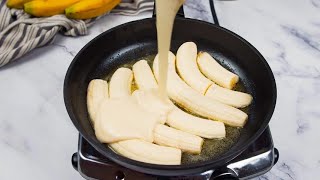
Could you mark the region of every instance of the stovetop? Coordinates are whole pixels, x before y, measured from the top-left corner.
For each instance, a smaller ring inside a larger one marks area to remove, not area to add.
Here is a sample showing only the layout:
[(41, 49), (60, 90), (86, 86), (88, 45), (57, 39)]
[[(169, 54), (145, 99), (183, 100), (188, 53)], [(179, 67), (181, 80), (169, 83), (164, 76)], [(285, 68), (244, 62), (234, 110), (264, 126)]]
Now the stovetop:
[(191, 179), (195, 180), (214, 179), (214, 180), (221, 179), (249, 179), (263, 174), (269, 171), (277, 161), (279, 157), (279, 152), (274, 146), (269, 127), (268, 127), (259, 138), (240, 155), (230, 162), (224, 165), (220, 169), (211, 170), (198, 174), (190, 175), (182, 177), (158, 177), (134, 171), (121, 166), (109, 160), (98, 152), (80, 135), (79, 138), (78, 152), (74, 153), (72, 157), (72, 166), (86, 179), (110, 180), (117, 179), (115, 180), (122, 179), (131, 180), (135, 179), (144, 180), (160, 180), (164, 179), (173, 180), (186, 180)]

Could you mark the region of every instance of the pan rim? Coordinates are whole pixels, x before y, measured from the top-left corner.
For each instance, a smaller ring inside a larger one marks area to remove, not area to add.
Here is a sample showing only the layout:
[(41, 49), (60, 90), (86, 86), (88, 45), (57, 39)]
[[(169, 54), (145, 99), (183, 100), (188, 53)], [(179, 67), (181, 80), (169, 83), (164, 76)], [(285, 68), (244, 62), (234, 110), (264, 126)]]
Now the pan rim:
[(65, 76), (64, 85), (64, 100), (67, 111), (70, 118), (74, 125), (82, 136), (98, 151), (103, 155), (115, 162), (119, 164), (127, 167), (131, 169), (145, 173), (157, 175), (163, 175), (164, 171), (166, 175), (184, 175), (186, 174), (203, 172), (212, 169), (214, 169), (225, 163), (230, 161), (236, 157), (242, 152), (264, 132), (268, 125), (275, 109), (277, 96), (276, 82), (273, 74), (271, 69), (269, 65), (265, 59), (257, 49), (251, 44), (243, 38), (235, 33), (225, 28), (204, 21), (193, 19), (176, 17), (176, 21), (184, 21), (203, 24), (217, 28), (227, 33), (236, 38), (242, 42), (247, 46), (259, 57), (268, 73), (268, 78), (269, 76), (273, 86), (269, 88), (272, 90), (272, 106), (268, 108), (267, 114), (260, 128), (254, 134), (254, 135), (246, 140), (247, 143), (231, 153), (225, 153), (220, 157), (216, 159), (185, 165), (161, 165), (146, 163), (134, 160), (128, 158), (118, 154), (112, 151), (108, 152), (103, 149), (104, 144), (100, 143), (96, 143), (93, 137), (87, 134), (83, 134), (80, 132), (84, 132), (84, 128), (80, 126), (71, 107), (71, 99), (69, 99), (70, 95), (67, 90), (69, 82), (69, 78), (75, 64), (81, 55), (83, 51), (93, 44), (96, 40), (104, 36), (113, 31), (123, 28), (123, 27), (139, 23), (143, 23), (147, 21), (155, 21), (155, 18), (149, 18), (128, 22), (112, 28), (100, 34), (90, 41), (79, 51), (70, 64)]

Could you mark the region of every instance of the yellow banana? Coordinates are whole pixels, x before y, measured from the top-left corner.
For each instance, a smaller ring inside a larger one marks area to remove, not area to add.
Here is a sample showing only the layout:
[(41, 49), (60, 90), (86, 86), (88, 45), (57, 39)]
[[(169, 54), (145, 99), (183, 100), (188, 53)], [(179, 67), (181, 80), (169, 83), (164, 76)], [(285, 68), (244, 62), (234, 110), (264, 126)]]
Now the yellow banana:
[[(168, 115), (166, 122), (171, 127), (202, 137), (211, 139), (214, 138), (222, 138), (226, 136), (225, 127), (222, 122), (214, 121), (197, 117), (185, 112), (174, 105), (174, 108)], [(140, 90), (147, 91), (158, 89), (158, 85), (152, 72), (152, 71), (146, 60), (140, 60), (133, 65), (133, 70), (135, 82)], [(172, 77), (167, 77), (170, 78)]]
[(93, 122), (95, 121), (96, 117), (96, 112), (100, 105), (101, 101), (108, 99), (109, 94), (108, 91), (108, 82), (100, 79), (93, 79), (95, 80), (91, 80), (88, 86), (87, 93), (87, 106), (90, 117)]
[[(177, 103), (188, 110), (201, 116), (211, 119), (217, 120), (229, 125), (239, 127), (243, 127), (247, 120), (248, 116), (247, 114), (231, 106), (226, 105), (217, 101), (213, 99), (208, 98), (196, 91), (185, 83), (178, 75), (175, 70), (175, 57), (173, 53), (169, 52), (169, 56), (168, 61), (169, 61), (168, 76), (167, 89), (169, 97)], [(159, 69), (158, 71), (159, 63), (158, 57), (157, 55), (154, 61), (153, 68), (156, 79), (160, 78), (159, 77)]]
[(42, 17), (51, 16), (59, 14), (63, 14), (65, 9), (66, 8), (71, 5), (81, 0), (35, 0), (24, 4), (24, 9), (27, 13), (35, 16)]
[(78, 19), (87, 19), (99, 16), (111, 10), (117, 5), (120, 3), (120, 0), (81, 0), (81, 1), (67, 8), (66, 8), (65, 12), (67, 17), (69, 18)]
[(7, 0), (7, 1), (6, 5), (10, 8), (13, 8), (22, 9), (24, 4), (30, 1), (33, 1), (31, 0)]

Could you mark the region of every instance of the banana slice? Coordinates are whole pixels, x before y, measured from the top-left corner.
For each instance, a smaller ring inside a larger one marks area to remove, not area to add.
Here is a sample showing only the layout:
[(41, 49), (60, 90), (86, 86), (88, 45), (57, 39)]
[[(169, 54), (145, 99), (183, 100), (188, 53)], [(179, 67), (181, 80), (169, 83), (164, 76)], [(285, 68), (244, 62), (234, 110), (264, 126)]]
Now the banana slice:
[(120, 68), (116, 70), (112, 76), (110, 82), (110, 98), (116, 98), (129, 97), (131, 94), (131, 88), (133, 77), (133, 73), (130, 69), (126, 68)]
[(218, 138), (224, 138), (226, 135), (225, 127), (224, 123), (218, 121), (214, 121), (202, 118), (197, 117), (187, 113), (177, 108), (175, 110), (170, 113), (169, 114), (166, 123), (170, 126), (188, 133), (196, 135), (205, 138), (209, 139)]
[[(173, 100), (181, 106), (192, 112), (204, 117), (211, 119), (217, 120), (225, 123), (231, 126), (243, 127), (247, 120), (248, 116), (247, 114), (235, 108), (221, 103), (213, 99), (208, 98), (202, 95), (186, 84), (177, 74), (175, 70), (175, 58), (174, 54), (170, 52), (168, 62), (169, 60), (168, 77), (168, 81), (167, 88), (168, 94), (172, 100)], [(156, 55), (153, 66), (154, 72), (156, 79), (158, 79), (159, 71), (158, 72), (159, 61)]]
[(247, 106), (250, 105), (253, 99), (253, 98), (250, 94), (241, 92), (235, 91), (225, 88), (219, 86), (215, 84), (212, 84), (207, 91), (205, 95), (207, 97), (213, 98), (214, 99), (225, 104), (238, 108), (242, 108)]
[(157, 144), (165, 146), (174, 147), (182, 150), (183, 151), (195, 154), (200, 154), (203, 142), (203, 139), (198, 136), (188, 133), (169, 127), (165, 125), (157, 125), (154, 130), (154, 142)]
[[(223, 88), (215, 84), (210, 80), (203, 75), (198, 68), (197, 61), (197, 47), (195, 43), (191, 42), (186, 42), (180, 46), (178, 50), (177, 55), (176, 63), (177, 69), (182, 79), (190, 86), (205, 96), (210, 97), (222, 103), (235, 107), (239, 108), (248, 106), (252, 101), (252, 96), (246, 93), (234, 91), (226, 88)], [(213, 68), (212, 71), (216, 71)]]
[[(226, 136), (225, 127), (222, 122), (214, 121), (197, 117), (185, 112), (174, 105), (173, 104), (174, 108), (168, 115), (166, 123), (170, 126), (177, 129), (202, 137), (211, 139), (214, 138), (222, 138)], [(135, 82), (139, 88), (144, 91), (148, 91), (158, 89), (158, 85), (152, 72), (151, 68), (145, 60), (141, 60), (135, 64), (133, 69)]]
[(155, 164), (170, 165), (180, 165), (182, 153), (180, 149), (173, 148), (171, 147), (167, 147), (154, 144), (142, 140), (138, 140), (134, 139), (136, 140), (128, 140), (110, 144), (109, 145), (114, 151), (128, 158), (143, 162)]
[(219, 85), (225, 88), (232, 89), (237, 82), (239, 81), (239, 77), (235, 74), (229, 71), (222, 66), (209, 54), (205, 52), (199, 52), (197, 60), (198, 65), (200, 70), (205, 76)]
[(201, 72), (198, 69), (196, 61), (197, 57), (197, 47), (195, 43), (191, 42), (186, 42), (180, 46), (177, 52), (176, 62), (177, 70), (181, 78), (190, 86), (194, 89), (202, 94), (204, 94), (211, 85), (212, 83), (210, 80), (203, 76)]
[(133, 71), (135, 82), (139, 90), (144, 90), (158, 89), (158, 86), (152, 71), (146, 60), (140, 60), (133, 65)]
[(94, 122), (96, 118), (96, 111), (99, 107), (101, 102), (109, 98), (108, 87), (108, 82), (100, 79), (93, 79), (95, 80), (91, 80), (88, 86), (87, 93), (87, 106), (90, 118)]

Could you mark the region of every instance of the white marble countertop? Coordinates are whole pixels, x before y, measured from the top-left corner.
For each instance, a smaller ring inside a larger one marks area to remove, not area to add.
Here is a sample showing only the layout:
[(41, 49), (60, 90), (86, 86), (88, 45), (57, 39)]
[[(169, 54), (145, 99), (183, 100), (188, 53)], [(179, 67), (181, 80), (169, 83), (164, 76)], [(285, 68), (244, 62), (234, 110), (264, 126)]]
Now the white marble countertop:
[[(265, 56), (275, 75), (278, 89), (278, 97), (276, 109), (272, 118), (270, 125), (275, 145), (280, 150), (280, 159), (276, 166), (269, 172), (258, 179), (316, 179), (320, 170), (320, 147), (319, 143), (320, 133), (320, 108), (318, 104), (320, 97), (320, 0), (271, 0), (267, 1), (259, 0), (247, 0), (245, 1), (215, 1), (218, 16), (221, 25), (239, 34), (250, 42)], [(77, 149), (78, 133), (71, 122), (66, 112), (63, 100), (63, 82), (66, 71), (75, 54), (91, 39), (104, 31), (122, 23), (151, 16), (151, 13), (145, 13), (132, 17), (108, 15), (98, 21), (90, 30), (90, 35), (74, 38), (59, 36), (53, 45), (37, 49), (22, 58), (18, 61), (0, 69), (0, 179), (7, 180), (25, 179), (66, 180), (83, 179), (72, 167), (70, 160), (72, 155)], [(212, 21), (207, 0), (190, 0), (185, 7), (187, 16), (208, 21)]]

